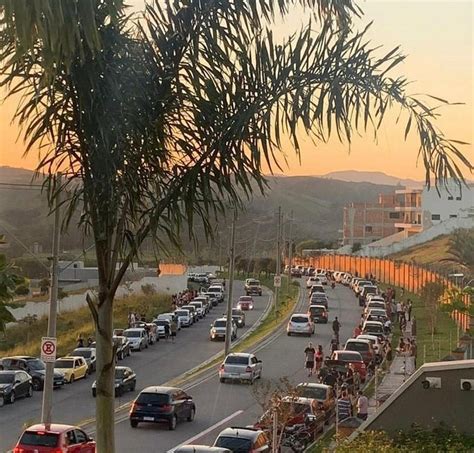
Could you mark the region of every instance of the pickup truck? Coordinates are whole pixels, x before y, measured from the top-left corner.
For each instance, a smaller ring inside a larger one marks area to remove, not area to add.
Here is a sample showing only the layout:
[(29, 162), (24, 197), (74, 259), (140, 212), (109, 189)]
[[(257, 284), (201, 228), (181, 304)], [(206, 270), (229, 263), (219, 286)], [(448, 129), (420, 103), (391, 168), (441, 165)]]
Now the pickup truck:
[(246, 294), (247, 296), (252, 295), (257, 295), (261, 296), (262, 294), (262, 290), (261, 285), (259, 280), (253, 279), (247, 279), (245, 283), (245, 288)]

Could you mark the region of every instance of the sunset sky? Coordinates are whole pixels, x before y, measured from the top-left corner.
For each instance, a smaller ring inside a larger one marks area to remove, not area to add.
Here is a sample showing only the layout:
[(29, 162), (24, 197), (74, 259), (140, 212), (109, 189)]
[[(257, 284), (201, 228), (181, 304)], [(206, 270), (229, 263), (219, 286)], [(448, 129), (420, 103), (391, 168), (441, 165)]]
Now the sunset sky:
[[(399, 44), (408, 58), (401, 66), (401, 70), (412, 82), (410, 93), (427, 93), (456, 102), (465, 102), (464, 106), (448, 106), (443, 108), (439, 125), (449, 138), (453, 138), (473, 143), (473, 22), (473, 1), (421, 1), (401, 0), (395, 1), (369, 0), (359, 3), (366, 15), (358, 22), (361, 26), (373, 20), (370, 36), (374, 45), (383, 44), (386, 51)], [(382, 171), (396, 176), (422, 179), (424, 175), (421, 161), (417, 164), (417, 146), (416, 136), (412, 134), (407, 142), (403, 141), (404, 121), (399, 126), (395, 124), (396, 111), (380, 130), (378, 144), (372, 140), (372, 135), (355, 139), (352, 143), (350, 153), (347, 145), (342, 145), (335, 141), (315, 147), (311, 141), (303, 141), (303, 151), (300, 165), (290, 147), (286, 150), (289, 166), (284, 173), (288, 175), (318, 175), (338, 170), (357, 170)], [(24, 146), (21, 139), (17, 140), (19, 127), (10, 123), (16, 102), (8, 101), (0, 105), (0, 164), (33, 169), (38, 161), (38, 152), (32, 152), (23, 159)], [(277, 32), (281, 34), (296, 29), (308, 17), (308, 13), (296, 9), (283, 26), (277, 25)], [(472, 146), (462, 148), (470, 161), (474, 161), (474, 154)], [(140, 9), (145, 2), (139, 0), (129, 0), (135, 9)]]

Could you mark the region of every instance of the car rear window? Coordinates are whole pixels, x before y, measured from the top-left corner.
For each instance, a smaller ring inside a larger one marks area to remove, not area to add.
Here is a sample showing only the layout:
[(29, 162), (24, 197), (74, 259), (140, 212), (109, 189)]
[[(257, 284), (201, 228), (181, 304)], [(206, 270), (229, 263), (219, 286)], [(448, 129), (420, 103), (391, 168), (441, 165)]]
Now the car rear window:
[(41, 433), (25, 431), (22, 436), (19, 443), (22, 445), (34, 446), (43, 447), (56, 447), (58, 443), (59, 435), (54, 433)]
[(221, 436), (215, 441), (215, 446), (230, 449), (234, 453), (247, 453), (251, 451), (252, 445), (252, 440), (240, 437), (235, 437)]
[(242, 356), (228, 356), (225, 361), (226, 364), (232, 364), (247, 365), (248, 363), (248, 357)]
[(323, 307), (310, 307), (310, 312), (313, 314), (317, 314), (325, 312), (325, 308)]
[(293, 316), (291, 319), (292, 322), (299, 323), (308, 323), (308, 317), (304, 316)]
[(356, 354), (346, 353), (338, 353), (337, 359), (339, 360), (346, 361), (360, 361), (361, 359), (360, 355)]
[(162, 404), (166, 404), (168, 403), (170, 398), (169, 394), (163, 393), (165, 394), (157, 393), (140, 393), (140, 394), (137, 399), (137, 402), (141, 404), (155, 404), (153, 405)]
[(346, 345), (346, 349), (356, 351), (368, 351), (369, 347), (369, 345), (365, 343), (359, 342), (350, 342)]
[(299, 386), (297, 389), (299, 395), (306, 398), (310, 398), (318, 400), (322, 400), (326, 399), (327, 395), (327, 389), (325, 388), (319, 387)]

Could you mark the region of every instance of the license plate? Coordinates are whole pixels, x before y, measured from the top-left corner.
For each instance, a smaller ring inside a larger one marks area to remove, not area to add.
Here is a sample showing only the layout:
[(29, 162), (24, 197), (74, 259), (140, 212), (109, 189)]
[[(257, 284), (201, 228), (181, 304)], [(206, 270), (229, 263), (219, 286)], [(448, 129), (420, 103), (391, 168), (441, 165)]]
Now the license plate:
[(154, 417), (143, 417), (143, 420), (146, 421), (154, 421)]

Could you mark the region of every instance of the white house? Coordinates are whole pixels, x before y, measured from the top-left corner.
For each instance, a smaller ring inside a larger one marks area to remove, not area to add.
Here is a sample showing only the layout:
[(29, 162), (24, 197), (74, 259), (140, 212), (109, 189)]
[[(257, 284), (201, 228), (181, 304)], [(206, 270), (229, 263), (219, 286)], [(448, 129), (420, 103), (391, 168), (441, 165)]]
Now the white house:
[(422, 192), (421, 197), (421, 206), (423, 213), (423, 229), (429, 228), (431, 225), (435, 225), (450, 219), (470, 217), (474, 214), (474, 184), (460, 186), (451, 181), (447, 183), (446, 187), (444, 186), (439, 187), (439, 193), (434, 186), (429, 190), (425, 187)]

